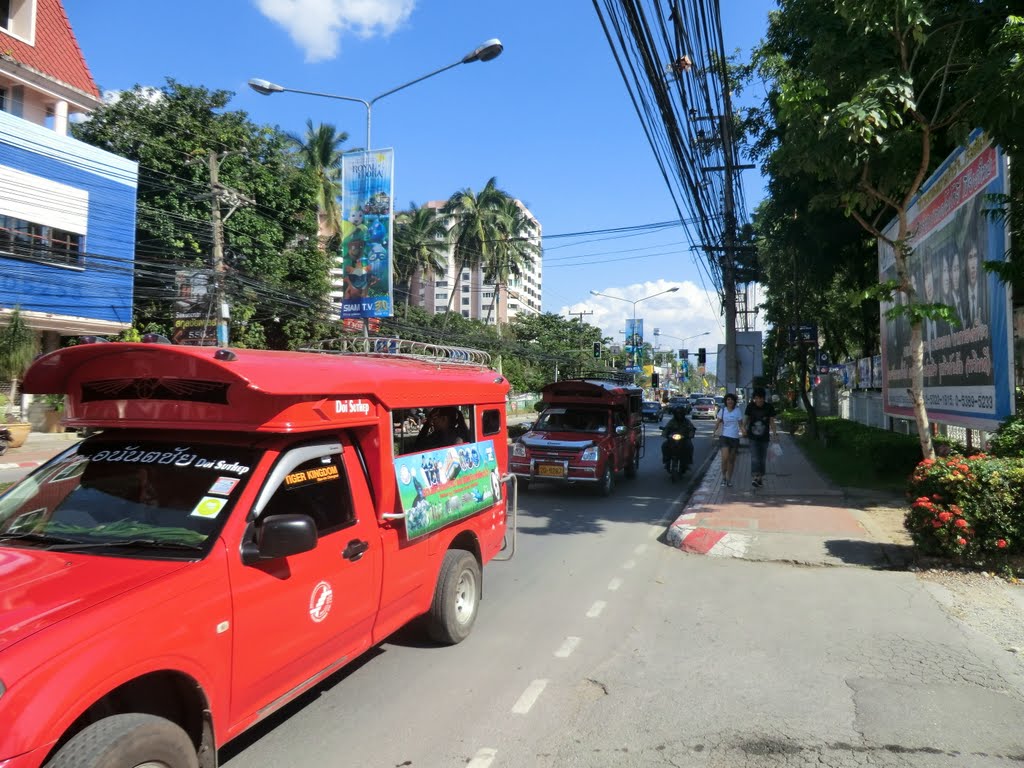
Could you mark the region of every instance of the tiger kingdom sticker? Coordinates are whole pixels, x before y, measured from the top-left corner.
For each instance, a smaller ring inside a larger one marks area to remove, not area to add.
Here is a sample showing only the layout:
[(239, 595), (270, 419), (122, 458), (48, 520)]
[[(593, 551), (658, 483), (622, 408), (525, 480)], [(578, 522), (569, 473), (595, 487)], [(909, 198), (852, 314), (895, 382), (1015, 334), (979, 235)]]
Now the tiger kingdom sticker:
[(210, 496), (204, 496), (193, 509), (190, 516), (195, 517), (211, 519), (215, 519), (223, 509), (227, 503), (227, 499)]

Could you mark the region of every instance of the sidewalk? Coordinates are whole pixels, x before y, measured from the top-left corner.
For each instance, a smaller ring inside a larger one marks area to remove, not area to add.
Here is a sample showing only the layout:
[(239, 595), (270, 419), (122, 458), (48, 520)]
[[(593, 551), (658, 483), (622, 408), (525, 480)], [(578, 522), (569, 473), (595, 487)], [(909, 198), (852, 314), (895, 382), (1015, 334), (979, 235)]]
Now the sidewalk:
[(22, 446), (18, 448), (9, 448), (0, 458), (0, 470), (31, 469), (41, 465), (54, 456), (66, 449), (80, 438), (77, 433), (69, 432), (57, 433), (31, 432)]
[(902, 501), (888, 499), (889, 510), (881, 510), (883, 520), (864, 511), (873, 504), (870, 499), (856, 500), (820, 475), (788, 434), (779, 434), (783, 456), (769, 460), (762, 488), (751, 486), (750, 451), (745, 445), (738, 454), (732, 488), (723, 485), (720, 454), (715, 456), (699, 486), (667, 533), (667, 542), (689, 553), (763, 561), (778, 561), (812, 565), (864, 565), (880, 568), (902, 568), (910, 564), (912, 553), (901, 527)]

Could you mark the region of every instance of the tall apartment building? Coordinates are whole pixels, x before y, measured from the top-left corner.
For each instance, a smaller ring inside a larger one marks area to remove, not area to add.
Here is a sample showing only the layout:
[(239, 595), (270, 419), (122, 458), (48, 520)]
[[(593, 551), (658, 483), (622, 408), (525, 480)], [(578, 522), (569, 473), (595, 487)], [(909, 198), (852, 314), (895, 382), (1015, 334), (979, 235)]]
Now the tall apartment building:
[(58, 348), (61, 336), (115, 334), (130, 326), (132, 317), (137, 164), (67, 136), (69, 119), (101, 106), (100, 95), (78, 45), (60, 0), (0, 0), (0, 326), (15, 307), (41, 338), (43, 350)]
[[(540, 253), (542, 226), (523, 204), (517, 201), (532, 223), (532, 230), (529, 234), (538, 247), (538, 254), (531, 258), (519, 278), (511, 278), (507, 284), (497, 285), (486, 281), (483, 266), (463, 270), (461, 278), (457, 280), (458, 265), (450, 249), (444, 274), (416, 276), (410, 286), (410, 304), (422, 307), (432, 313), (441, 313), (449, 310), (461, 313), (463, 317), (486, 322), (493, 325), (507, 323), (519, 315), (541, 313), (542, 293), (542, 257)], [(425, 206), (440, 210), (445, 201), (431, 201)]]

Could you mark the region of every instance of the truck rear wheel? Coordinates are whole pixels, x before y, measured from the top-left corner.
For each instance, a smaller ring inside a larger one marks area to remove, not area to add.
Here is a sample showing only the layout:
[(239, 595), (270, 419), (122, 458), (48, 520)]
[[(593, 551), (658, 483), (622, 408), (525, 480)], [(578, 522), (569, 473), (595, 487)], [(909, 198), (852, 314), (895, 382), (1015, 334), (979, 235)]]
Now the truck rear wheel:
[(480, 599), (481, 571), (477, 560), (469, 551), (453, 549), (445, 552), (428, 618), (427, 630), (430, 637), (437, 642), (445, 644), (456, 644), (468, 637), (475, 622)]
[(104, 718), (81, 731), (59, 750), (45, 768), (106, 768), (110, 766), (129, 768), (198, 768), (198, 758), (195, 748), (185, 731), (169, 720), (148, 714), (132, 713)]

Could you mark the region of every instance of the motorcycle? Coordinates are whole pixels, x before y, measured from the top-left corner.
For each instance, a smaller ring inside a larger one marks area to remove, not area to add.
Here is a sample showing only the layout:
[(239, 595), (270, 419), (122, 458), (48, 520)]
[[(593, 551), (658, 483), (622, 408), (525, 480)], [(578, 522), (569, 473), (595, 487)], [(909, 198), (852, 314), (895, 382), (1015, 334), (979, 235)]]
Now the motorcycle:
[(0, 455), (3, 455), (7, 450), (9, 445), (13, 439), (10, 430), (5, 428), (0, 428)]
[(673, 483), (681, 477), (687, 470), (692, 460), (692, 447), (689, 437), (678, 431), (674, 431), (666, 435), (664, 451), (665, 459), (665, 466)]

